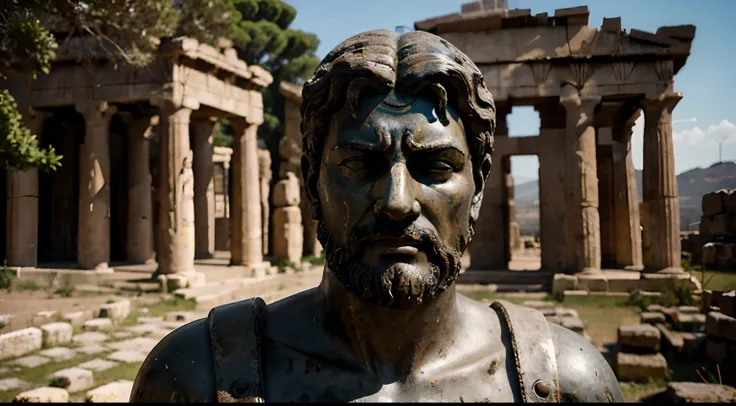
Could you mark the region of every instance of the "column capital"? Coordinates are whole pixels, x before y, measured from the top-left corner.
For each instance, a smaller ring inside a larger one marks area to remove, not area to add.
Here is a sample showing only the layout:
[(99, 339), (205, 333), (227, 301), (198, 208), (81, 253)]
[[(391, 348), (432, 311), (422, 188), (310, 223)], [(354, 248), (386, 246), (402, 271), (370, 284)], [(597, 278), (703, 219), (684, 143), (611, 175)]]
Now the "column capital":
[(113, 115), (117, 112), (117, 107), (105, 101), (95, 101), (93, 102), (79, 102), (75, 103), (75, 109), (85, 117), (85, 121), (109, 121)]
[(641, 107), (644, 111), (645, 115), (653, 113), (660, 113), (665, 109), (670, 112), (673, 110), (683, 97), (682, 93), (679, 92), (675, 93), (666, 93), (661, 95), (655, 99), (644, 99), (639, 102)]
[(239, 136), (244, 135), (248, 130), (252, 131), (257, 130), (261, 123), (256, 123), (251, 121), (245, 117), (234, 117), (228, 119), (228, 120), (233, 128), (235, 136)]
[(568, 110), (574, 107), (580, 108), (587, 112), (589, 109), (591, 114), (596, 106), (601, 103), (601, 96), (586, 95), (582, 96), (578, 94), (560, 98), (560, 103)]

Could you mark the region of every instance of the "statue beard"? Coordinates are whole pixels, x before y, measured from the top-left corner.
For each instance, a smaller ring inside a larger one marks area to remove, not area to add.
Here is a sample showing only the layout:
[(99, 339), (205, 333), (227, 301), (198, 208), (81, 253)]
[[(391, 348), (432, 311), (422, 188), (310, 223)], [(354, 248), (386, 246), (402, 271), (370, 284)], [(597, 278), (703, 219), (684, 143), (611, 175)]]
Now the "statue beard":
[[(324, 248), (326, 262), (330, 270), (346, 289), (358, 296), (384, 307), (399, 309), (412, 305), (419, 305), (425, 300), (433, 298), (448, 289), (460, 272), (462, 253), (467, 246), (470, 237), (462, 237), (459, 243), (460, 249), (455, 249), (447, 245), (432, 232), (412, 225), (393, 231), (371, 227), (369, 230), (358, 228), (352, 232), (345, 246), (339, 246), (333, 234), (329, 232), (323, 220), (319, 220), (317, 227), (317, 237)], [(408, 237), (419, 242), (419, 248), (428, 256), (428, 270), (410, 264), (398, 262), (388, 266), (372, 267), (367, 266), (362, 259), (362, 254), (371, 239), (379, 236)]]

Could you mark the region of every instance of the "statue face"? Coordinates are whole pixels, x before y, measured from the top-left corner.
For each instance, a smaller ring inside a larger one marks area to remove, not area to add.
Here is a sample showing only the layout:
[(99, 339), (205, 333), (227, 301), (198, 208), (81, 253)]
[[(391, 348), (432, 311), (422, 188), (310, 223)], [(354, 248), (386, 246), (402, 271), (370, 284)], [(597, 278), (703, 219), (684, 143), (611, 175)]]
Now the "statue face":
[(448, 106), (449, 125), (443, 125), (437, 118), (433, 99), (395, 94), (372, 96), (361, 99), (358, 117), (353, 117), (348, 107), (334, 116), (323, 150), (318, 188), (323, 220), (319, 223), (318, 235), (325, 249), (328, 265), (337, 278), (350, 290), (360, 296), (386, 306), (397, 308), (419, 303), (447, 289), (459, 273), (461, 256), (469, 238), (470, 207), (475, 190), (471, 158), (463, 126), (454, 110)]

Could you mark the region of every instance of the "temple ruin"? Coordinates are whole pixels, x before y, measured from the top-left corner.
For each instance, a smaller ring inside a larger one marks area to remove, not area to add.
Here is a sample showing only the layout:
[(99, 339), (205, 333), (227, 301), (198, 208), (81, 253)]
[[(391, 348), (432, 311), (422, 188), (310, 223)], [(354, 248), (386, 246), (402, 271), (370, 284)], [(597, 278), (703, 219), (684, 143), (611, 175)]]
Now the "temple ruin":
[[(3, 248), (9, 266), (36, 267), (39, 263), (66, 269), (71, 264), (100, 273), (110, 272), (109, 262), (140, 263), (158, 261), (157, 275), (170, 289), (203, 283), (204, 277), (195, 271), (194, 258), (209, 258), (215, 250), (216, 218), (228, 218), (229, 244), (232, 264), (256, 271), (271, 266), (264, 261), (261, 186), (256, 132), (263, 119), (262, 89), (272, 83), (272, 76), (260, 66), (249, 66), (239, 58), (230, 41), (220, 40), (216, 48), (185, 37), (161, 43), (156, 59), (144, 68), (120, 65), (106, 56), (95, 39), (78, 37), (64, 43), (50, 73), (31, 81), (24, 77), (9, 77), (4, 84), (16, 98), (27, 126), (40, 137), (41, 145), (52, 145), (63, 157), (61, 169), (47, 174), (36, 170), (7, 173), (6, 219)], [(212, 146), (212, 132), (216, 117), (227, 117), (235, 132), (232, 151), (215, 150)]]
[[(415, 28), (440, 35), (468, 55), (480, 68), (497, 105), (497, 125), (493, 157), (494, 168), (486, 185), (482, 211), (471, 247), (471, 270), (505, 269), (510, 259), (510, 225), (513, 221), (505, 175), (510, 172), (509, 157), (516, 155), (537, 155), (539, 159), (541, 264), (543, 269), (569, 273), (598, 273), (604, 267), (665, 273), (680, 272), (680, 225), (672, 139), (672, 111), (683, 95), (675, 91), (674, 76), (685, 65), (695, 33), (695, 26), (660, 27), (655, 34), (634, 29), (622, 30), (620, 18), (604, 18), (601, 28), (588, 27), (589, 12), (587, 6), (555, 10), (554, 15), (543, 13), (533, 15), (529, 9), (485, 11), (482, 2), (463, 4), (463, 12), (415, 22)], [(538, 136), (509, 137), (506, 117), (514, 106), (532, 106), (539, 112), (541, 125)], [(631, 151), (632, 124), (643, 110), (644, 120), (643, 212), (639, 212)]]

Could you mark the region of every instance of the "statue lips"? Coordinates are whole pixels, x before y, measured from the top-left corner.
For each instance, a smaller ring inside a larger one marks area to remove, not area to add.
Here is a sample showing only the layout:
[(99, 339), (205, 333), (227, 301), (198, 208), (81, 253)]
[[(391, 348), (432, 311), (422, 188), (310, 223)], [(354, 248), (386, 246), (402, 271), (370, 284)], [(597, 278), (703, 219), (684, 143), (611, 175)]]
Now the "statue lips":
[(357, 247), (364, 255), (366, 259), (370, 262), (385, 260), (388, 257), (401, 257), (415, 259), (423, 249), (426, 242), (416, 236), (408, 235), (404, 235), (399, 237), (389, 236), (378, 236), (370, 237), (358, 242)]

